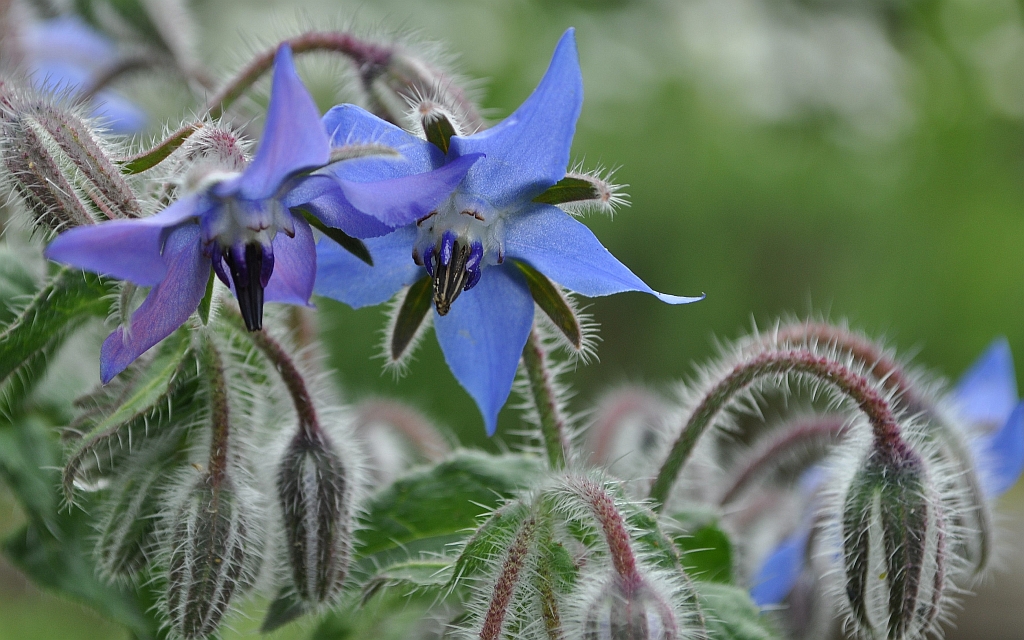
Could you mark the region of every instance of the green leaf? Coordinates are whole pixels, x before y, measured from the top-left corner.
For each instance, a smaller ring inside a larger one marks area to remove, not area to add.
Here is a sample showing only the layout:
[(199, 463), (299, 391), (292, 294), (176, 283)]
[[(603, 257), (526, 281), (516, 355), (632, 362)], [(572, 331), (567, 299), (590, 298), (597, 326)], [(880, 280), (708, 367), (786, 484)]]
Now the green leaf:
[(63, 268), (54, 277), (49, 284), (36, 295), (18, 317), (0, 332), (0, 382), (6, 381), (36, 354), (78, 326), (88, 317), (105, 315), (109, 306), (103, 297), (110, 292), (110, 287), (98, 276), (69, 268)]
[(552, 321), (559, 330), (569, 341), (575, 349), (581, 349), (583, 344), (583, 332), (578, 318), (567, 300), (560, 290), (548, 278), (528, 264), (518, 261), (514, 261), (524, 275), (533, 298), (538, 305)]
[(71, 598), (94, 609), (103, 615), (126, 626), (139, 638), (154, 638), (158, 637), (159, 623), (139, 596), (123, 586), (107, 584), (99, 580), (91, 560), (91, 543), (93, 531), (84, 512), (77, 510), (72, 513), (61, 512), (55, 531), (31, 523), (14, 534), (2, 545), (5, 555), (38, 586)]
[(439, 558), (434, 559), (410, 560), (394, 563), (379, 571), (363, 584), (361, 602), (364, 604), (384, 589), (399, 589), (403, 596), (414, 592), (439, 594), (452, 578), (453, 562), (449, 559)]
[(766, 618), (760, 614), (758, 607), (753, 603), (745, 590), (734, 586), (715, 583), (701, 582), (698, 586), (700, 604), (705, 614), (709, 640), (775, 640), (780, 637)]
[(339, 229), (327, 226), (318, 218), (307, 210), (300, 207), (292, 208), (292, 212), (297, 212), (313, 227), (320, 231), (330, 239), (342, 247), (367, 264), (373, 267), (373, 259), (368, 249), (363, 241), (348, 235)]
[(599, 199), (601, 195), (593, 183), (585, 179), (567, 176), (533, 199), (533, 202), (555, 205), (581, 201)]
[(416, 334), (430, 308), (432, 299), (432, 281), (429, 276), (416, 281), (407, 291), (395, 321), (389, 342), (390, 354), (392, 361), (400, 360)]
[(190, 345), (190, 332), (183, 327), (163, 341), (154, 359), (148, 364), (139, 364), (137, 369), (141, 369), (137, 379), (133, 380), (124, 399), (119, 398), (113, 411), (91, 420), (91, 424), (73, 444), (64, 468), (63, 484), (66, 495), (71, 496), (75, 480), (79, 477), (84, 461), (99, 449), (107, 453), (132, 448), (136, 439), (142, 439), (161, 432), (157, 427), (172, 419), (177, 427), (186, 423), (185, 416), (198, 409), (195, 398), (199, 385), (198, 367)]
[(201, 121), (184, 125), (150, 148), (135, 155), (119, 161), (121, 172), (128, 175), (141, 173), (156, 166), (171, 155), (175, 151), (194, 133), (204, 126)]
[(497, 507), (502, 500), (511, 497), (526, 487), (542, 473), (542, 465), (537, 457), (509, 454), (496, 456), (472, 451), (460, 451), (438, 464), (420, 469), (400, 478), (369, 501), (366, 507), (357, 553), (363, 557), (398, 550), (403, 552), (420, 550), (443, 551), (445, 544), (463, 537), (468, 529), (474, 528), (481, 515)]
[(727, 534), (719, 527), (717, 514), (713, 510), (696, 507), (689, 510), (674, 514), (671, 519), (674, 526), (673, 538), (681, 553), (681, 564), (695, 580), (731, 584), (733, 564), (732, 544)]

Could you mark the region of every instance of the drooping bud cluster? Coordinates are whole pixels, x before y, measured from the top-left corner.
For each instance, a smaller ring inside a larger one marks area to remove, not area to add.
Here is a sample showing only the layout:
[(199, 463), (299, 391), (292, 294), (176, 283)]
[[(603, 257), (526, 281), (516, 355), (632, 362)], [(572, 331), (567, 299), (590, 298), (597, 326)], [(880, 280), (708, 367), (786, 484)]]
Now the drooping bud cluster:
[(674, 640), (679, 637), (673, 610), (666, 601), (643, 580), (629, 581), (614, 573), (597, 596), (585, 615), (583, 633), (584, 640)]

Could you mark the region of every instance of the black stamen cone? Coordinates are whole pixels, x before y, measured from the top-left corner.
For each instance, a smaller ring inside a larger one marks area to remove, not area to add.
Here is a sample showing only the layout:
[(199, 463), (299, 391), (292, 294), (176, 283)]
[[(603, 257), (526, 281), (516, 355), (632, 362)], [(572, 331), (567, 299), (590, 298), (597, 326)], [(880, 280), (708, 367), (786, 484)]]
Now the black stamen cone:
[(466, 267), (470, 251), (470, 246), (456, 241), (454, 244), (451, 259), (446, 265), (441, 263), (441, 252), (437, 250), (432, 258), (435, 262), (433, 281), (433, 301), (438, 314), (442, 317), (449, 312), (451, 305), (464, 289), (468, 275)]
[(245, 244), (243, 260), (238, 260), (240, 256), (232, 249), (225, 252), (225, 260), (228, 264), (242, 316), (248, 330), (255, 331), (262, 329), (264, 290), (261, 277), (264, 256), (262, 246), (258, 243)]

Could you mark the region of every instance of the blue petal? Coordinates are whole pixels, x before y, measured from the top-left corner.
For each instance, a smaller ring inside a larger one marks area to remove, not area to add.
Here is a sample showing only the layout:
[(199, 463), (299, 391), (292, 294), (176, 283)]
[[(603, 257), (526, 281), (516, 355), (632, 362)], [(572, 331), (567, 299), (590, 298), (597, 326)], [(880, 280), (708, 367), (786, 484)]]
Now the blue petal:
[(477, 286), (461, 295), (455, 302), (446, 316), (435, 316), (435, 332), (449, 367), (456, 378), (476, 402), (482, 414), (487, 434), (494, 435), (498, 413), (508, 398), (523, 350), (532, 327), (534, 315), (534, 303), (520, 271), (511, 265), (498, 265), (485, 269)]
[(573, 29), (568, 29), (559, 41), (548, 69), (535, 91), (515, 112), (496, 126), (467, 137), (453, 136), (449, 153), (453, 157), (482, 152), (486, 157), (469, 172), (464, 189), (483, 198), (496, 208), (502, 209), (518, 201), (528, 201), (564, 177), (567, 168), (572, 140), (583, 99), (583, 87)]
[(1013, 360), (1009, 344), (1006, 338), (999, 338), (993, 342), (962, 376), (953, 391), (954, 398), (963, 416), (972, 424), (1002, 425), (1017, 404), (1018, 396)]
[(1015, 484), (1024, 469), (1024, 402), (1017, 405), (1003, 425), (994, 432), (983, 436), (972, 442), (979, 465), (979, 475), (985, 495), (992, 498), (1000, 496)]
[(506, 219), (504, 245), (507, 256), (527, 262), (562, 286), (588, 297), (598, 297), (626, 291), (638, 291), (651, 294), (665, 302), (677, 304), (699, 301), (704, 297), (683, 297), (664, 294), (654, 291), (613, 256), (599, 241), (587, 227), (557, 207), (537, 204)]
[(316, 248), (311, 230), (307, 222), (300, 217), (293, 217), (295, 236), (291, 238), (279, 231), (273, 240), (274, 268), (270, 279), (264, 293), (265, 302), (277, 302), (308, 306), (312, 294), (316, 275)]
[(808, 531), (801, 530), (784, 539), (766, 559), (752, 581), (753, 585), (750, 591), (751, 599), (760, 607), (780, 604), (792, 590), (802, 571), (808, 538)]
[(114, 331), (103, 343), (100, 361), (102, 382), (106, 383), (132, 363), (138, 357), (182, 325), (197, 308), (205, 293), (211, 266), (209, 258), (203, 255), (200, 244), (200, 231), (198, 225), (186, 225), (171, 232), (167, 239), (165, 251), (168, 267), (166, 277), (152, 289), (147, 297), (131, 317), (131, 328), (126, 336), (123, 326)]
[(284, 203), (288, 208), (299, 207), (311, 213), (329, 227), (340, 229), (349, 235), (358, 238), (370, 238), (388, 234), (395, 229), (378, 220), (357, 210), (347, 199), (341, 186), (336, 179), (327, 175), (315, 174), (303, 178), (301, 182), (285, 196)]
[(148, 117), (143, 110), (127, 99), (112, 91), (100, 91), (93, 100), (92, 116), (98, 119), (115, 134), (129, 134), (139, 132), (147, 126)]
[(45, 21), (32, 23), (25, 29), (22, 43), (29, 58), (29, 63), (35, 66), (36, 61), (53, 60), (63, 60), (81, 67), (95, 69), (111, 64), (117, 56), (116, 46), (106, 37), (76, 16), (67, 15)]
[(356, 210), (369, 215), (392, 227), (409, 224), (427, 215), (451, 194), (463, 179), (474, 163), (482, 157), (478, 154), (472, 154), (457, 159), (433, 171), (375, 182), (356, 182), (339, 178), (338, 182), (347, 200)]
[(47, 258), (100, 274), (130, 281), (141, 286), (154, 286), (165, 278), (172, 259), (163, 248), (170, 228), (198, 215), (205, 202), (198, 196), (188, 196), (177, 201), (155, 216), (133, 220), (116, 220), (94, 225), (76, 227), (62, 234), (52, 241), (45, 252)]
[(444, 154), (434, 145), (413, 135), (394, 125), (385, 121), (355, 105), (346, 104), (332, 107), (323, 117), (323, 122), (330, 139), (331, 146), (337, 148), (352, 144), (375, 144), (393, 148), (399, 156), (370, 156), (337, 162), (328, 169), (337, 177), (358, 182), (374, 182), (429, 171), (442, 165), (444, 161)]
[(355, 308), (379, 304), (388, 300), (403, 287), (411, 284), (427, 273), (412, 261), (412, 248), (418, 231), (414, 224), (399, 229), (388, 235), (367, 240), (366, 244), (376, 265), (370, 266), (327, 238), (322, 238), (317, 245), (317, 271), (314, 293), (343, 302)]
[(264, 133), (255, 157), (238, 181), (230, 186), (238, 189), (242, 198), (253, 200), (264, 199), (274, 195), (286, 177), (300, 170), (324, 165), (329, 161), (330, 149), (327, 137), (320, 119), (319, 110), (294, 69), (290, 47), (284, 44), (279, 47), (275, 59), (273, 80)]

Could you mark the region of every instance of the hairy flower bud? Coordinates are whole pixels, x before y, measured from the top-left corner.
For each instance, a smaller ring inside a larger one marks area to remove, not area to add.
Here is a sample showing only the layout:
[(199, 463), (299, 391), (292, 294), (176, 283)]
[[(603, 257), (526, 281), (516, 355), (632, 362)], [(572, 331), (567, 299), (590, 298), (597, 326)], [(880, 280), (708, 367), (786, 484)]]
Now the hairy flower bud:
[(184, 638), (203, 638), (216, 631), (236, 591), (252, 586), (260, 558), (254, 536), (258, 520), (249, 510), (252, 504), (227, 476), (205, 473), (194, 481), (181, 501), (172, 511), (168, 534), (168, 549), (166, 610), (173, 633)]
[(118, 482), (111, 497), (105, 517), (100, 526), (100, 535), (96, 546), (97, 565), (101, 574), (109, 579), (131, 578), (146, 565), (150, 551), (155, 539), (160, 505), (157, 494), (159, 484), (165, 477), (168, 465), (152, 460), (146, 460), (149, 464), (145, 466), (139, 465)]
[(332, 447), (329, 437), (321, 431), (309, 432), (302, 430), (291, 442), (279, 466), (277, 483), (288, 546), (288, 556), (295, 591), (302, 600), (314, 603), (328, 602), (339, 594), (347, 572), (351, 551), (351, 492), (344, 464)]
[(846, 595), (854, 622), (867, 635), (895, 640), (922, 637), (934, 625), (944, 593), (947, 558), (944, 517), (925, 462), (917, 453), (905, 447), (889, 450), (874, 448), (853, 478), (843, 502), (842, 524)]
[(614, 572), (585, 614), (582, 637), (586, 640), (675, 640), (679, 634), (672, 606), (643, 578), (629, 580)]

